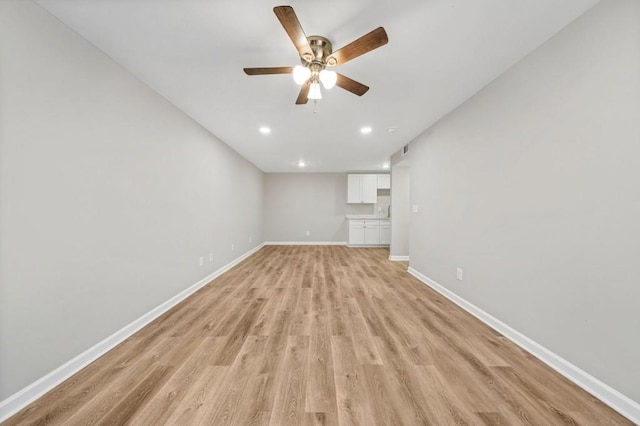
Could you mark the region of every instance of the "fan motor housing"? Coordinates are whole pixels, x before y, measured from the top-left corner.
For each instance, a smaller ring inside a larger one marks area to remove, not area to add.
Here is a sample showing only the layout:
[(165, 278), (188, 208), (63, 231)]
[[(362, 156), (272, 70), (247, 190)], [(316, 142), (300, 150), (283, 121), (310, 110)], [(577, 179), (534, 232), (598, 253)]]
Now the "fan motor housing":
[[(320, 36), (315, 35), (307, 37), (307, 39), (309, 44), (313, 52), (315, 57), (315, 61), (319, 61), (325, 64), (327, 59), (332, 53), (332, 44), (327, 38)], [(308, 63), (312, 61), (305, 61), (303, 57), (303, 61)]]

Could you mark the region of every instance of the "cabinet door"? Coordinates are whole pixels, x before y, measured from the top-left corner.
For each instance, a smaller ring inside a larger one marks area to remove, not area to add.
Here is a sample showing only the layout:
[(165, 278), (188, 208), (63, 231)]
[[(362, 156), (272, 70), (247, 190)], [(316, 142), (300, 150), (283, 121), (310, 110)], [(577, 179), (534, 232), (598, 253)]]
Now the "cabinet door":
[(361, 203), (362, 199), (361, 198), (361, 175), (349, 174), (348, 177), (348, 203)]
[(381, 174), (377, 175), (377, 188), (380, 189), (389, 189), (391, 188), (390, 175), (388, 174)]
[(379, 244), (379, 229), (380, 229), (378, 220), (374, 220), (370, 221), (364, 221), (364, 244), (371, 245), (375, 245)]
[(380, 239), (380, 244), (384, 244), (386, 245), (390, 244), (391, 233), (391, 229), (390, 222), (388, 221), (380, 221), (380, 233), (379, 231)]
[(359, 175), (362, 177), (361, 194), (361, 203), (369, 203), (373, 204), (377, 202), (377, 175), (371, 174), (366, 174), (364, 175)]
[(365, 230), (363, 221), (357, 221), (351, 220), (349, 226), (349, 245), (356, 245), (365, 243), (365, 233), (364, 235)]

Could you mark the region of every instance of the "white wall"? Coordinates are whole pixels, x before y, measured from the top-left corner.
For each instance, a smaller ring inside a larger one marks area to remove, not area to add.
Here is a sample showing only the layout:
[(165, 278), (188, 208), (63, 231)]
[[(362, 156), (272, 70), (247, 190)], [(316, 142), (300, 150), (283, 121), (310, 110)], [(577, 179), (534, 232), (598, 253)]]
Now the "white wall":
[(377, 202), (373, 206), (373, 214), (384, 217), (387, 217), (389, 213), (389, 208), (391, 204), (391, 193), (390, 189), (378, 189), (377, 194)]
[(392, 173), (391, 226), (392, 232), (391, 234), (390, 257), (406, 257), (410, 255), (409, 249), (410, 211), (410, 171), (408, 161), (392, 166)]
[[(272, 174), (265, 174), (265, 214), (264, 218), (265, 240), (273, 242), (346, 242), (348, 238), (348, 227), (344, 214), (351, 213), (373, 214), (374, 208), (372, 204), (362, 205), (347, 203), (347, 174)], [(310, 231), (310, 236), (306, 235), (306, 230)]]
[[(634, 400), (640, 402), (640, 309), (640, 285), (638, 268), (640, 242), (640, 2), (633, 0), (603, 0), (602, 2), (411, 143), (411, 203), (420, 205), (420, 212), (411, 216), (411, 266)], [(464, 269), (464, 282), (455, 281), (456, 265)]]
[[(26, 386), (227, 263), (262, 242), (263, 173), (31, 1), (0, 1), (0, 401)], [(207, 255), (213, 251), (215, 260), (200, 268), (198, 257)]]

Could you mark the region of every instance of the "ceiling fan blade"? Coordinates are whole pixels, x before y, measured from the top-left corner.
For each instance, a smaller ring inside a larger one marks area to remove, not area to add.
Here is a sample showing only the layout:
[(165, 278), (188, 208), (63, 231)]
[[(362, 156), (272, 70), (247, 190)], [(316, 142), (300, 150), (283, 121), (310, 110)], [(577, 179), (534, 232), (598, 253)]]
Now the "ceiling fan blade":
[(299, 21), (292, 7), (288, 6), (276, 6), (273, 10), (285, 30), (294, 44), (300, 56), (304, 59), (310, 62), (314, 59), (314, 55)]
[(388, 43), (388, 37), (383, 27), (379, 27), (331, 54), (327, 59), (327, 65), (332, 66), (342, 65), (348, 61), (364, 54), (384, 45)]
[(244, 72), (248, 75), (257, 75), (278, 74), (287, 74), (292, 73), (294, 67), (263, 67), (261, 68), (243, 68)]
[(309, 82), (308, 81), (302, 85), (300, 92), (296, 101), (296, 104), (299, 105), (306, 104), (308, 101), (308, 94), (310, 86)]
[(359, 96), (364, 95), (369, 89), (369, 87), (363, 84), (349, 78), (341, 74), (337, 73), (337, 78), (336, 85)]

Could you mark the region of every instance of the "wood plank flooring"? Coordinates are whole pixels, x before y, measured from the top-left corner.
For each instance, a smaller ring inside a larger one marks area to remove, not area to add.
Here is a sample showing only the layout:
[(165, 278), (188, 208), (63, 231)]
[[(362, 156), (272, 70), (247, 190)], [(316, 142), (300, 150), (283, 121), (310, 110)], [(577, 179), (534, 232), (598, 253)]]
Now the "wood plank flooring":
[(388, 249), (356, 249), (337, 246), (267, 246), (193, 295), (92, 364), (8, 420), (5, 425), (351, 425), (577, 425), (626, 425), (630, 422), (408, 274), (405, 263), (388, 262)]

